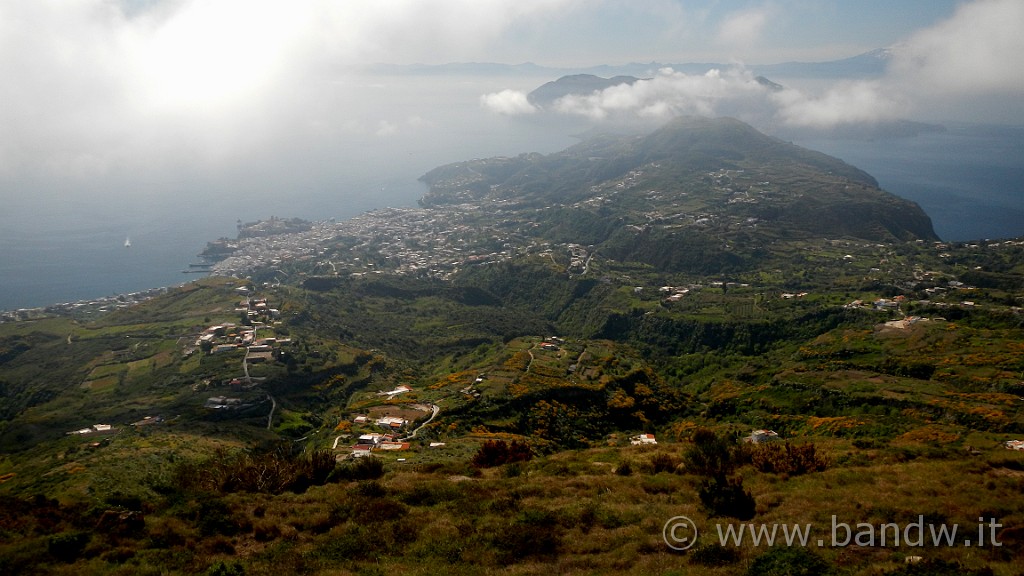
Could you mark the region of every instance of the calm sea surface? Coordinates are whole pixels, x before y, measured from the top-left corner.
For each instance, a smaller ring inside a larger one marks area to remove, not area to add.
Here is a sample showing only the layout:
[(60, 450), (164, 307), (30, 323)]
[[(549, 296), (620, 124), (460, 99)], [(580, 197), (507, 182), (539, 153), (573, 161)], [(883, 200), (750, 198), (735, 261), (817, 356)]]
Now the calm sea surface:
[(1024, 127), (999, 127), (950, 125), (946, 132), (925, 134), (913, 137), (874, 141), (818, 140), (797, 142), (804, 146), (830, 154), (864, 170), (876, 178), (883, 189), (918, 203), (931, 218), (936, 232), (944, 240), (957, 241), (1024, 236)]

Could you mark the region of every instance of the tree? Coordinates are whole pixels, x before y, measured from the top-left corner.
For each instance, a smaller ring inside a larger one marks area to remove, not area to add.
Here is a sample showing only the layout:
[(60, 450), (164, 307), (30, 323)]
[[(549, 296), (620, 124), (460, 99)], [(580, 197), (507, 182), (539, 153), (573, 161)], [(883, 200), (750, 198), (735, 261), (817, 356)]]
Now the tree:
[(687, 470), (704, 477), (698, 492), (699, 499), (710, 514), (717, 516), (724, 516), (747, 520), (756, 514), (756, 503), (751, 493), (744, 489), (741, 476), (731, 476), (742, 461), (740, 448), (726, 437), (721, 436), (706, 428), (698, 428), (691, 438), (692, 446), (684, 452), (683, 459)]
[(473, 465), (479, 468), (493, 467), (509, 463), (527, 461), (532, 458), (532, 450), (527, 442), (514, 441), (510, 444), (502, 440), (487, 440), (480, 448), (472, 460)]

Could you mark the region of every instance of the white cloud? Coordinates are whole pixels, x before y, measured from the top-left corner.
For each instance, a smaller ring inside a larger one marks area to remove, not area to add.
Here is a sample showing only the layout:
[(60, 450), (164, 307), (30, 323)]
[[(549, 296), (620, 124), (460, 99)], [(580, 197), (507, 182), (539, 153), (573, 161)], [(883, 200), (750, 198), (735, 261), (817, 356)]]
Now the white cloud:
[(771, 94), (771, 99), (778, 107), (778, 116), (784, 125), (800, 127), (827, 128), (845, 124), (862, 123), (871, 123), (899, 118), (906, 108), (895, 96), (887, 95), (882, 83), (875, 81), (858, 81), (854, 82), (842, 82), (830, 88), (821, 96), (812, 96), (790, 89)]
[(515, 90), (506, 89), (499, 92), (487, 94), (480, 97), (480, 102), (482, 107), (490, 111), (501, 114), (511, 116), (529, 114), (536, 112), (537, 110), (528, 100), (527, 96), (524, 92)]
[[(648, 80), (616, 86), (593, 94), (565, 96), (551, 108), (558, 113), (587, 117), (596, 121), (661, 118), (689, 114), (736, 117), (764, 128), (781, 127), (828, 128), (849, 124), (868, 124), (903, 118), (933, 121), (972, 120), (1020, 123), (1024, 115), (1024, 68), (1018, 60), (1024, 52), (1024, 34), (1019, 34), (1019, 24), (1024, 21), (1024, 2), (1017, 0), (981, 0), (961, 6), (950, 19), (916, 33), (892, 50), (892, 59), (886, 75), (872, 80), (841, 80), (812, 92), (789, 88), (776, 92), (761, 84), (742, 66), (723, 71), (713, 70), (703, 75), (689, 75), (667, 70)], [(734, 44), (753, 43), (772, 15), (773, 5), (768, 4), (729, 16), (719, 30), (719, 40)]]
[(770, 114), (767, 89), (757, 81), (748, 70), (739, 67), (722, 71), (715, 69), (701, 75), (689, 75), (669, 69), (660, 70), (654, 78), (616, 86), (586, 95), (568, 95), (555, 102), (553, 109), (559, 113), (583, 116), (596, 120), (615, 120), (630, 116), (656, 120), (663, 120), (678, 115), (735, 116), (750, 120)]
[[(713, 69), (703, 75), (691, 75), (668, 69), (661, 69), (655, 77), (628, 84), (624, 83), (588, 94), (570, 94), (559, 99), (550, 107), (553, 113), (585, 117), (594, 121), (663, 120), (681, 115), (726, 116), (735, 117), (763, 128), (777, 126), (824, 128), (853, 123), (869, 123), (898, 118), (907, 108), (898, 95), (886, 93), (885, 85), (878, 81), (840, 82), (819, 95), (808, 94), (794, 89), (775, 90), (759, 81), (749, 69), (739, 66), (723, 70)], [(521, 102), (527, 107), (525, 94), (507, 90), (501, 93), (484, 96), (488, 107), (511, 114), (516, 109), (508, 101)]]
[(396, 123), (386, 120), (381, 120), (378, 124), (375, 134), (379, 137), (387, 137), (395, 135), (399, 132), (399, 128)]
[(1020, 61), (1024, 51), (1024, 36), (1021, 32), (1021, 26), (1024, 21), (1024, 3), (1017, 0), (981, 0), (968, 4), (962, 5), (951, 18), (933, 27), (914, 34), (895, 50), (890, 72), (891, 78), (905, 84), (906, 89), (921, 93), (939, 91), (946, 95), (966, 96), (982, 93), (1015, 93), (1024, 97), (1024, 66)]
[[(352, 107), (368, 98), (351, 76), (351, 68), (374, 62), (473, 61), (483, 50), (503, 44), (505, 31), (572, 10), (579, 0), (438, 0), (427, 3), (419, 0), (312, 0), (290, 4), (272, 0), (157, 0), (141, 3), (128, 0), (0, 0), (0, 127), (0, 177), (24, 170), (89, 177), (133, 165), (141, 169), (182, 164), (213, 165), (227, 161), (244, 161), (256, 150), (323, 134), (341, 142), (338, 130), (359, 129), (361, 134), (392, 133), (400, 128), (352, 119)], [(409, 122), (424, 125), (428, 118)]]
[[(257, 151), (266, 155), (350, 141), (379, 134), (405, 134), (420, 126), (445, 124), (434, 110), (415, 101), (402, 110), (382, 112), (372, 107), (404, 87), (371, 88), (349, 70), (360, 64), (467, 61), (526, 50), (514, 41), (522, 31), (544, 30), (549, 41), (574, 16), (600, 14), (581, 0), (311, 0), (295, 3), (266, 0), (31, 0), (0, 0), (0, 176), (9, 177), (27, 169), (39, 174), (87, 178), (115, 171), (128, 172), (249, 161)], [(1017, 61), (1024, 52), (1024, 36), (1016, 30), (1024, 19), (1024, 2), (1017, 0), (980, 0), (962, 5), (949, 20), (910, 36), (895, 54), (889, 74), (877, 82), (837, 85), (819, 93), (770, 93), (740, 68), (697, 77), (665, 72), (646, 82), (561, 101), (561, 112), (593, 118), (661, 118), (676, 114), (716, 114), (781, 123), (824, 125), (941, 111), (956, 114), (976, 113), (1019, 123), (1024, 111), (1024, 67)], [(685, 15), (674, 1), (661, 0), (636, 11), (664, 13), (668, 27), (693, 32), (701, 23), (727, 47), (757, 44), (780, 11), (778, 0), (732, 14), (717, 28), (693, 8)], [(489, 92), (478, 102), (488, 110), (515, 116), (535, 112), (522, 91)], [(378, 126), (377, 118), (411, 119)], [(633, 13), (619, 5), (617, 15)]]
[(772, 5), (767, 4), (731, 13), (723, 20), (718, 29), (717, 41), (726, 46), (740, 48), (748, 48), (756, 44), (769, 21), (775, 11)]
[(1020, 123), (1024, 117), (1024, 69), (1019, 60), (1024, 51), (1024, 36), (1019, 33), (1019, 24), (1024, 21), (1024, 3), (1017, 0), (978, 0), (960, 6), (951, 17), (929, 28), (916, 32), (891, 49), (891, 59), (886, 74), (877, 80), (837, 83), (816, 96), (787, 93), (777, 96), (782, 117), (787, 124), (803, 126), (828, 126), (843, 123), (870, 122), (901, 117), (943, 122), (952, 119)]

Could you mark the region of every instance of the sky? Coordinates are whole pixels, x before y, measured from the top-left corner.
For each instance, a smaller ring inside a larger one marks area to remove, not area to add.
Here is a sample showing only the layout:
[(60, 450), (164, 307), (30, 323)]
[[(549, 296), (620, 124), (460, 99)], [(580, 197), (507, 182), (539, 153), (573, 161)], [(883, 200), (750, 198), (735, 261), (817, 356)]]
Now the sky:
[[(649, 81), (561, 102), (546, 112), (598, 122), (613, 118), (663, 119), (675, 114), (730, 114), (771, 125), (824, 126), (902, 118), (970, 120), (1019, 124), (1024, 123), (1024, 67), (1017, 61), (1024, 52), (1024, 2), (1017, 0), (862, 0), (764, 0), (729, 2), (714, 0), (342, 0), (0, 0), (0, 200), (25, 203), (24, 193), (52, 197), (101, 186), (105, 179), (165, 182), (192, 174), (243, 173), (248, 165), (265, 171), (279, 157), (306, 164), (292, 170), (315, 184), (319, 163), (342, 149), (340, 142), (365, 143), (365, 149), (412, 134), (424, 139), (440, 129), (445, 96), (404, 99), (402, 112), (384, 109), (392, 100), (373, 95), (409, 89), (393, 78), (385, 82), (360, 72), (360, 67), (373, 63), (525, 62), (564, 67), (641, 62), (719, 62), (728, 65), (705, 75), (687, 75), (667, 68), (656, 72)], [(837, 59), (884, 47), (895, 47), (887, 73), (880, 78), (839, 80), (810, 91), (792, 88), (773, 94), (755, 82), (749, 67), (756, 64)], [(524, 99), (530, 86), (510, 82), (466, 87), (478, 91), (462, 104), (499, 117), (527, 116), (539, 112)]]

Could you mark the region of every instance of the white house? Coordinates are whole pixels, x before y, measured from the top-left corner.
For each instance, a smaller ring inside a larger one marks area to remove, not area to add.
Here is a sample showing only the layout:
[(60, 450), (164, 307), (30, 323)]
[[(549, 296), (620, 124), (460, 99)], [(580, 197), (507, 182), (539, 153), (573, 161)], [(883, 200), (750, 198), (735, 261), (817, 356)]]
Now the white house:
[(631, 445), (656, 445), (657, 443), (656, 439), (654, 434), (639, 434), (641, 435), (631, 438)]

